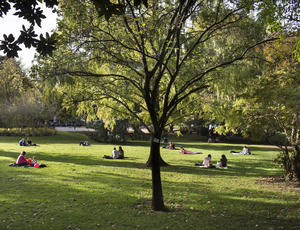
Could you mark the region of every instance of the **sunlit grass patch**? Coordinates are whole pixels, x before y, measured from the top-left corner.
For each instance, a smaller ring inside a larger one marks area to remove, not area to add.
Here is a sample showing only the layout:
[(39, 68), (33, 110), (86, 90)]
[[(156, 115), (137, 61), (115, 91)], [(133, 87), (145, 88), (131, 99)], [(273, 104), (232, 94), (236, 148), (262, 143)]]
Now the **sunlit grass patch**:
[[(282, 227), (286, 229), (298, 229), (300, 218), (300, 193), (280, 187), (275, 184), (262, 184), (257, 182), (262, 178), (281, 174), (280, 170), (274, 167), (273, 160), (277, 154), (276, 149), (255, 145), (249, 146), (254, 155), (246, 156), (239, 156), (228, 154), (231, 149), (241, 149), (241, 145), (219, 144), (211, 144), (200, 142), (176, 141), (177, 146), (183, 146), (192, 151), (203, 151), (203, 154), (187, 155), (179, 154), (178, 150), (161, 149), (162, 158), (168, 162), (171, 166), (161, 168), (162, 182), (165, 204), (172, 211), (168, 213), (156, 212), (151, 211), (151, 170), (145, 166), (149, 153), (149, 143), (140, 141), (128, 143), (124, 146), (126, 160), (108, 160), (102, 158), (104, 154), (109, 155), (115, 145), (94, 142), (90, 139), (91, 146), (84, 147), (79, 145), (79, 141), (87, 138), (80, 134), (62, 133), (56, 136), (33, 138), (33, 142), (39, 145), (35, 147), (18, 147), (18, 137), (0, 137), (0, 180), (1, 184), (0, 203), (0, 229), (135, 229), (201, 229), (278, 229)], [(40, 169), (17, 167), (8, 167), (9, 163), (14, 162), (19, 154), (23, 149), (28, 153), (27, 157), (36, 156), (39, 162), (48, 166)], [(194, 165), (196, 161), (201, 161), (208, 153), (212, 154), (214, 164), (219, 160), (222, 154), (226, 154), (229, 162), (229, 169), (202, 169)]]

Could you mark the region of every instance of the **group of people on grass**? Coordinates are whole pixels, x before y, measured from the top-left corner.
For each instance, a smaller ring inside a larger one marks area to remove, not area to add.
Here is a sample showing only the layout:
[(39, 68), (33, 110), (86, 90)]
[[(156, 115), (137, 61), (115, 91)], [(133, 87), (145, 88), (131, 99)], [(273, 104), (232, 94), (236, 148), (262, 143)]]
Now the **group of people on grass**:
[(15, 163), (10, 164), (10, 166), (18, 166), (33, 167), (38, 168), (45, 167), (47, 166), (43, 164), (39, 164), (36, 159), (34, 155), (33, 158), (26, 158), (25, 155), (26, 157), (26, 152), (24, 151), (22, 151), (18, 157)]
[(112, 152), (112, 155), (104, 155), (103, 158), (108, 159), (124, 159), (125, 155), (124, 157), (124, 151), (122, 147), (120, 145), (118, 151), (115, 146)]
[(228, 161), (225, 155), (223, 154), (221, 157), (220, 162), (217, 162), (216, 166), (212, 164), (212, 158), (211, 154), (208, 154), (208, 156), (204, 158), (202, 163), (200, 162), (198, 162), (194, 165), (199, 166), (205, 168), (227, 168), (228, 166)]
[(28, 137), (25, 141), (25, 138), (23, 138), (19, 140), (19, 145), (22, 146), (35, 146), (37, 145), (31, 142), (33, 141), (29, 138)]
[(79, 145), (82, 146), (89, 146), (89, 142), (87, 141), (80, 141)]
[[(208, 154), (208, 156), (204, 158), (202, 163), (198, 162), (195, 165), (202, 167), (209, 168), (227, 168), (227, 159), (225, 155), (223, 154), (220, 160), (220, 162), (217, 162), (216, 166), (212, 164), (212, 159), (211, 154)], [(11, 166), (33, 166), (37, 167), (41, 166), (37, 162), (34, 156), (33, 159), (29, 158), (25, 158), (26, 152), (22, 151), (17, 160), (16, 163), (12, 163)], [(120, 145), (118, 151), (115, 146), (112, 152), (112, 155), (104, 155), (103, 158), (108, 159), (124, 159), (124, 151), (123, 149)], [(32, 141), (28, 138), (25, 140), (23, 137), (19, 142), (20, 147), (21, 146), (36, 146), (36, 144), (32, 144)], [(250, 155), (252, 154), (249, 150), (247, 146), (244, 146), (241, 152), (231, 151), (230, 152), (230, 153), (238, 155), (242, 154), (245, 155)], [(203, 154), (200, 151), (196, 152), (186, 150), (184, 147), (181, 147), (180, 152), (182, 154)], [(175, 145), (172, 141), (168, 143), (168, 145), (162, 148), (175, 149)], [(88, 141), (80, 141), (80, 145), (84, 146), (88, 146), (89, 145)], [(168, 140), (166, 139), (163, 141), (165, 142)]]
[[(228, 163), (226, 162), (228, 161), (225, 155), (223, 154), (219, 162), (217, 162), (216, 166), (212, 164), (211, 158), (212, 160), (211, 154), (208, 154), (208, 156), (204, 158), (204, 159), (202, 163), (198, 162), (195, 165), (202, 167), (209, 168), (227, 168)], [(241, 152), (234, 151), (230, 151), (230, 153), (238, 155), (244, 154), (242, 155), (252, 155), (247, 146), (243, 146), (243, 148)], [(180, 152), (182, 154), (201, 154), (203, 153), (199, 151), (195, 152), (186, 150), (184, 147), (181, 147)], [(168, 146), (163, 146), (163, 148), (174, 149), (175, 149), (175, 144), (171, 141)]]

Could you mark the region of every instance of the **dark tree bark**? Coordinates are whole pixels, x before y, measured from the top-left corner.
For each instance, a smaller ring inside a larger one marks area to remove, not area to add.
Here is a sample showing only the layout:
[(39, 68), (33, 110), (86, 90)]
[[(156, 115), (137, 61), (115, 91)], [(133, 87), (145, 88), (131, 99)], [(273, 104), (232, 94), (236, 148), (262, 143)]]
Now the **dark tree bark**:
[[(159, 152), (159, 161), (160, 167), (169, 166), (169, 164), (163, 160)], [(146, 163), (147, 168), (148, 167), (152, 167), (152, 159), (151, 152)]]
[(161, 178), (160, 169), (161, 165), (160, 148), (160, 144), (156, 141), (155, 137), (152, 137), (151, 139), (150, 160), (152, 164), (151, 163), (152, 177), (152, 209), (155, 211), (168, 211), (168, 210), (164, 205), (162, 189)]
[(294, 146), (294, 156), (292, 161), (293, 169), (293, 170), (298, 181), (300, 182), (300, 150), (298, 146), (296, 146), (298, 145)]

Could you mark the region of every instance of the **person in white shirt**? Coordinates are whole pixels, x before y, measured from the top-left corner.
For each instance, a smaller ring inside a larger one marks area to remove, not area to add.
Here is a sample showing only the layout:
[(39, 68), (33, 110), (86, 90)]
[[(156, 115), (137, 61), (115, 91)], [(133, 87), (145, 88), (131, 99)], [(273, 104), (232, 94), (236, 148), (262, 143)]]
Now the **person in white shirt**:
[(115, 146), (112, 152), (113, 155), (112, 156), (113, 159), (118, 159), (119, 157), (119, 152), (120, 151), (116, 150)]
[(204, 158), (202, 165), (205, 167), (211, 167), (211, 154), (208, 154), (208, 156)]
[(118, 159), (119, 157), (119, 150), (118, 152), (114, 146), (114, 148), (112, 152), (112, 156), (106, 155), (103, 156), (103, 158), (108, 159)]
[(244, 155), (250, 155), (249, 148), (248, 150), (247, 146), (244, 146), (242, 152)]

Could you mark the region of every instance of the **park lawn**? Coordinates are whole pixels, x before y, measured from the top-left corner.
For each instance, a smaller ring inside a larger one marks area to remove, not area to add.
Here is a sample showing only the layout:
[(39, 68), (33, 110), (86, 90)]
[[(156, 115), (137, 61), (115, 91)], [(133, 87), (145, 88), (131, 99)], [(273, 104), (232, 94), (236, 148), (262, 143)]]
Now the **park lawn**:
[[(114, 145), (94, 142), (90, 139), (91, 146), (84, 147), (79, 145), (79, 140), (88, 140), (83, 134), (67, 133), (61, 133), (57, 136), (41, 137), (36, 137), (31, 140), (39, 146), (25, 147), (18, 146), (18, 137), (0, 137), (0, 180), (1, 184), (0, 201), (0, 229), (27, 230), (52, 229), (56, 230), (65, 229), (77, 230), (110, 229), (265, 229), (300, 229), (300, 192), (285, 186), (280, 186), (276, 183), (261, 183), (263, 178), (280, 175), (280, 169), (274, 167), (273, 160), (277, 153), (275, 147), (269, 146), (249, 145), (250, 149), (255, 155), (245, 156), (233, 155), (229, 154), (229, 150), (240, 150), (243, 145), (233, 144), (212, 144), (176, 139), (175, 144), (192, 151), (203, 151), (200, 155), (182, 155), (176, 150), (161, 149), (162, 158), (172, 166), (162, 167), (162, 180), (165, 204), (172, 212), (151, 212), (151, 171), (145, 166), (149, 153), (149, 143), (145, 141), (136, 141), (124, 145), (126, 159), (120, 160), (109, 160), (101, 158), (105, 154), (111, 154)], [(195, 162), (201, 161), (208, 153), (212, 154), (214, 164), (219, 160), (222, 154), (226, 154), (229, 161), (229, 169), (204, 169), (194, 166)], [(49, 167), (43, 168), (8, 167), (9, 163), (14, 162), (22, 150), (28, 152), (27, 157), (36, 156), (39, 162)]]

